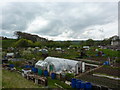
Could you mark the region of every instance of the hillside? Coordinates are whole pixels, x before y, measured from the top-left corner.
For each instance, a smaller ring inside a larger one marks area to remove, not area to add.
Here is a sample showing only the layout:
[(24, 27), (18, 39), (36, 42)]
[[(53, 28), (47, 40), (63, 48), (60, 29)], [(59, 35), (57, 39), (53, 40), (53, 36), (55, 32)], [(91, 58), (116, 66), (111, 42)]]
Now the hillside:
[(14, 42), (18, 41), (15, 39), (5, 39), (7, 40), (2, 40), (2, 48), (5, 49), (12, 46)]

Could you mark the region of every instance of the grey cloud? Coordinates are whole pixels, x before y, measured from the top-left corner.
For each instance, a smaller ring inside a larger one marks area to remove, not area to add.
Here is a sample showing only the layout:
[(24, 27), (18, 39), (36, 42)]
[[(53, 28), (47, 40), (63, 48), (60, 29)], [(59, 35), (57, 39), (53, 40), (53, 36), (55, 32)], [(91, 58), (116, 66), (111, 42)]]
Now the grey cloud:
[[(65, 29), (71, 30), (73, 32), (67, 37), (77, 38), (84, 37), (82, 34), (86, 28), (91, 26), (98, 25), (105, 25), (105, 24), (113, 22), (115, 20), (117, 20), (117, 12), (116, 7), (117, 9), (116, 3), (9, 3), (3, 9), (3, 14), (2, 28), (3, 30), (7, 30), (7, 32), (16, 31), (16, 30), (25, 31), (29, 27), (29, 23), (31, 23), (35, 18), (40, 16), (44, 18), (49, 21), (49, 24), (46, 26), (36, 31), (31, 31), (33, 32), (41, 35), (52, 36), (56, 37), (60, 35), (64, 32), (65, 32)], [(5, 33), (4, 31), (3, 36)], [(92, 10), (95, 9), (97, 10)], [(8, 36), (10, 36), (9, 34)]]

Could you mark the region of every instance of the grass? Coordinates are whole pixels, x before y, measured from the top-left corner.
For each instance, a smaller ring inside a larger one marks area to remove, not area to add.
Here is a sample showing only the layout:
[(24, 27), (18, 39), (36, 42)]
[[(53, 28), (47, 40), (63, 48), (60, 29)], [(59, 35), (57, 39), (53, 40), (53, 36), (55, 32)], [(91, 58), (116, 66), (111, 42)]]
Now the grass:
[(18, 41), (15, 39), (9, 39), (7, 40), (2, 40), (2, 48), (4, 49), (12, 46), (14, 42)]
[(99, 49), (99, 50), (104, 52), (106, 55), (106, 56), (113, 57), (120, 57), (119, 54), (120, 56), (120, 51), (115, 51), (108, 49)]
[[(2, 84), (2, 88), (43, 88), (41, 86), (34, 84), (35, 83), (24, 78), (19, 74), (15, 72), (11, 72), (7, 70), (3, 70), (3, 72), (2, 77), (3, 75), (2, 79), (3, 77)], [(55, 85), (55, 83), (63, 87), (64, 88), (70, 88), (72, 87), (68, 85), (63, 82), (62, 82), (59, 80), (56, 79), (52, 80), (49, 76), (48, 78), (48, 87), (51, 88), (59, 88), (59, 87)]]
[(7, 70), (2, 70), (2, 88), (41, 88), (41, 87), (35, 84), (33, 84), (35, 83), (24, 78), (19, 74), (15, 72), (11, 72)]

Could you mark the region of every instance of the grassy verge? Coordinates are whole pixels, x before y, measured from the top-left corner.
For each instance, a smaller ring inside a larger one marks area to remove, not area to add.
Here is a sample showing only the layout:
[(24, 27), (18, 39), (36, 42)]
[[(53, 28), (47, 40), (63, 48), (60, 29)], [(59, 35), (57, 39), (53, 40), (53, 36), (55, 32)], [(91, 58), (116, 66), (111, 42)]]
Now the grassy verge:
[(31, 81), (28, 80), (24, 78), (19, 74), (15, 72), (11, 72), (6, 70), (3, 70), (2, 73), (2, 88), (41, 88), (41, 87), (35, 84)]

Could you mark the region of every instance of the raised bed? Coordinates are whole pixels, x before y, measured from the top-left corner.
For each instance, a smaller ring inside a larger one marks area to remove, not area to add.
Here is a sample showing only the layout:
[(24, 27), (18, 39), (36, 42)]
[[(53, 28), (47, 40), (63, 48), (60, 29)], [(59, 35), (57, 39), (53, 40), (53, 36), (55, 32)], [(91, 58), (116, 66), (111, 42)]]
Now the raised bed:
[(99, 73), (108, 75), (113, 76), (120, 77), (120, 68), (117, 68), (108, 66), (104, 66), (94, 71), (93, 73)]

